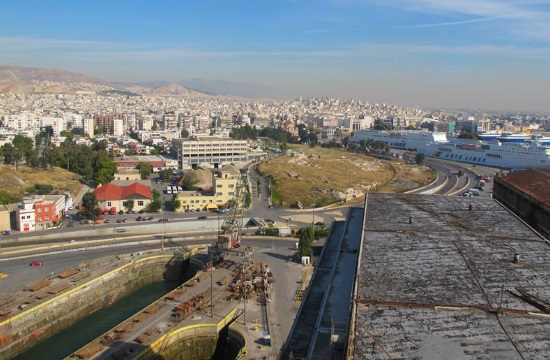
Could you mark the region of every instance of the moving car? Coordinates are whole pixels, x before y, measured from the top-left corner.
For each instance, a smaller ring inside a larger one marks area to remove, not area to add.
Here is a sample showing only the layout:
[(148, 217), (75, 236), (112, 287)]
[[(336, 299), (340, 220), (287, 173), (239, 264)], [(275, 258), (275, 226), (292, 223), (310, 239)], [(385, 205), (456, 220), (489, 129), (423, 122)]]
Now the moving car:
[(205, 216), (199, 216), (198, 219), (201, 220), (205, 220), (208, 218)]
[(35, 261), (37, 260), (33, 261), (30, 264), (31, 267), (34, 267), (43, 265), (43, 263), (39, 261)]

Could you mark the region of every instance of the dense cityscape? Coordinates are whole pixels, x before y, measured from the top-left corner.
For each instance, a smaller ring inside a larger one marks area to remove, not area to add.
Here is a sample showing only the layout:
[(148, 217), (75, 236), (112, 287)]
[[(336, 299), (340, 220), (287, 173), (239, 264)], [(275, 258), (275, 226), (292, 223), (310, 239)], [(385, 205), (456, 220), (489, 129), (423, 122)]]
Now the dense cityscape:
[(550, 0), (247, 1), (185, 1), (139, 2), (98, 0), (91, 2), (29, 0), (3, 3), (0, 50), (0, 360), (62, 359), (127, 360), (372, 360), (405, 359), (431, 360), (550, 359), (550, 61)]

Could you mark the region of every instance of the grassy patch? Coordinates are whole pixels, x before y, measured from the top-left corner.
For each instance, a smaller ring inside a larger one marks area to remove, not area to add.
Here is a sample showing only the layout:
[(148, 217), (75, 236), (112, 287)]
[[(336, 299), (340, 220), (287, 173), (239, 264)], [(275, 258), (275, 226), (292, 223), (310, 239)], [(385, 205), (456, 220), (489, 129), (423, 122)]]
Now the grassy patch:
[(314, 202), (317, 207), (339, 202), (344, 199), (346, 188), (348, 192), (348, 202), (359, 202), (366, 191), (401, 192), (419, 187), (430, 182), (434, 179), (431, 169), (396, 161), (389, 162), (360, 154), (351, 153), (338, 149), (313, 148), (306, 146), (293, 146), (292, 149), (296, 152), (294, 156), (284, 156), (276, 158), (269, 162), (260, 164), (259, 169), (264, 175), (272, 178), (272, 189), (273, 203), (278, 205), (282, 203), (284, 207), (293, 207), (299, 201), (304, 208), (311, 208)]
[(69, 191), (74, 198), (82, 186), (79, 180), (80, 176), (63, 169), (55, 167), (53, 170), (45, 170), (35, 169), (25, 166), (19, 166), (16, 173), (14, 166), (0, 165), (0, 188), (5, 190), (18, 197), (22, 197), (26, 195), (27, 188), (31, 187), (35, 184), (47, 184), (52, 185), (55, 189)]

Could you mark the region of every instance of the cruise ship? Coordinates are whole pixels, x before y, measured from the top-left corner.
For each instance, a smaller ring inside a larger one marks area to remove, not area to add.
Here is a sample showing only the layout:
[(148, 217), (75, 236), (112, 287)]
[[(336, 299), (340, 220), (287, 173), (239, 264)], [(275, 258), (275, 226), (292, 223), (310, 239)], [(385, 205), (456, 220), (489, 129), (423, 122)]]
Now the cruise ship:
[(427, 142), (422, 146), (417, 148), (417, 152), (422, 153), (428, 157), (437, 158), (506, 169), (529, 169), (550, 170), (550, 148), (542, 144), (536, 139), (522, 143), (491, 141), (482, 141), (455, 139), (453, 141), (445, 142)]
[(435, 133), (427, 131), (414, 131), (410, 130), (396, 131), (370, 130), (358, 130), (353, 133), (352, 141), (358, 143), (363, 140), (382, 141), (390, 147), (409, 150), (416, 150), (420, 147), (424, 147), (427, 142), (447, 142), (447, 138), (445, 133)]

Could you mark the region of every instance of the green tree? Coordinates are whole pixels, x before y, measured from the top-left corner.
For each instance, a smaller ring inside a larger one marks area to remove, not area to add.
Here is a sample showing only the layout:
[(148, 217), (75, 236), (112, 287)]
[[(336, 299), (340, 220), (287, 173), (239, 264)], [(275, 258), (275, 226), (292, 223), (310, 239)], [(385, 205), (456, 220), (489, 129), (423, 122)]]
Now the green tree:
[(250, 192), (247, 191), (245, 194), (245, 198), (244, 205), (245, 208), (249, 208), (251, 204), (251, 196)]
[(343, 138), (342, 139), (341, 141), (343, 146), (346, 147), (347, 147), (349, 142), (350, 138), (351, 137), (347, 136)]
[(299, 230), (299, 234), (298, 251), (300, 255), (301, 256), (311, 256), (312, 251), (311, 247), (314, 239), (314, 231), (312, 227), (304, 227), (306, 228), (302, 228)]
[(152, 212), (158, 212), (162, 208), (162, 204), (161, 195), (157, 190), (152, 190), (152, 199), (148, 206), (148, 210)]
[(416, 164), (421, 165), (422, 165), (425, 159), (425, 155), (422, 153), (417, 153), (415, 157), (415, 160)]
[(198, 181), (196, 174), (193, 172), (189, 171), (188, 173), (187, 171), (185, 178), (183, 182), (182, 187), (184, 191), (189, 191), (194, 189), (194, 185), (198, 183), (199, 179)]
[(48, 184), (38, 184), (38, 183), (33, 185), (33, 186), (26, 189), (29, 194), (34, 194), (41, 195), (48, 194), (52, 192), (54, 188), (52, 185)]
[(135, 203), (136, 202), (132, 199), (130, 199), (126, 201), (126, 207), (127, 211), (131, 212), (133, 210)]
[(188, 138), (189, 136), (190, 135), (188, 130), (186, 129), (182, 129), (180, 134), (181, 136), (181, 138)]
[(100, 210), (98, 206), (97, 207), (97, 202), (96, 197), (94, 192), (87, 192), (82, 198), (82, 206), (81, 213), (85, 218), (89, 218), (94, 220), (99, 216), (100, 212)]
[(105, 126), (102, 125), (97, 127), (94, 130), (94, 135), (102, 135), (106, 133), (106, 131)]
[(3, 190), (0, 190), (0, 204), (5, 205), (19, 202), (20, 200), (20, 198), (19, 198), (14, 195), (13, 195), (7, 191)]
[(142, 180), (147, 179), (152, 172), (153, 170), (153, 168), (151, 164), (146, 162), (141, 162), (137, 165), (137, 169), (140, 171), (140, 175)]
[(178, 198), (177, 194), (175, 194), (172, 196), (171, 205), (172, 209), (175, 211), (179, 210), (181, 208), (182, 204), (180, 199)]
[(105, 161), (101, 163), (101, 167), (97, 173), (95, 179), (96, 183), (104, 184), (108, 183), (114, 179), (114, 175), (116, 171), (117, 166), (115, 162), (111, 161)]
[(163, 182), (168, 182), (173, 175), (173, 171), (170, 169), (161, 169), (163, 170), (159, 170), (158, 174), (160, 178), (161, 178)]

